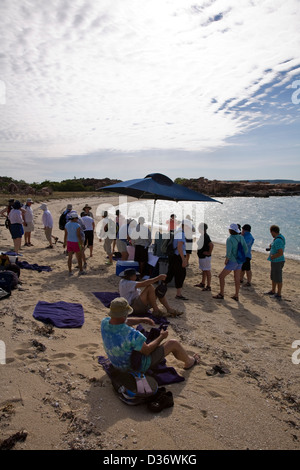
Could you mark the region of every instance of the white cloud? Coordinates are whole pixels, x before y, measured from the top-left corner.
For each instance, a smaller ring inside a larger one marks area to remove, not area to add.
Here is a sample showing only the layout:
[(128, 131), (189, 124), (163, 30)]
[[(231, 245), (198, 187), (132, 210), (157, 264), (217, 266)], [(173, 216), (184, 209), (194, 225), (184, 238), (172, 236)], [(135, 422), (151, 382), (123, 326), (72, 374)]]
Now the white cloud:
[[(11, 150), (16, 145), (26, 151), (40, 152), (41, 157), (50, 158), (92, 153), (99, 149), (111, 149), (130, 152), (146, 149), (182, 149), (192, 151), (204, 151), (225, 146), (228, 138), (244, 132), (269, 120), (282, 119), (275, 97), (272, 105), (269, 99), (274, 87), (288, 85), (300, 64), (299, 53), (299, 3), (295, 0), (234, 1), (222, 0), (194, 2), (183, 0), (120, 0), (95, 2), (86, 0), (26, 0), (2, 0), (0, 10), (2, 26), (0, 65), (0, 79), (6, 86), (6, 104), (1, 106), (0, 137), (2, 150)], [(285, 119), (293, 121), (293, 108)], [(265, 111), (262, 105), (268, 104), (273, 110)]]

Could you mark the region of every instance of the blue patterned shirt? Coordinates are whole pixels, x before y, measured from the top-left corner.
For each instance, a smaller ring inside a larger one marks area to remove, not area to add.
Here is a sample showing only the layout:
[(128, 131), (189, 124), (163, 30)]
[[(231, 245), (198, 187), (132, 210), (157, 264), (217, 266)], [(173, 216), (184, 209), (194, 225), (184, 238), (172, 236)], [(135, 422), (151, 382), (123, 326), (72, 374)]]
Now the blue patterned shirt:
[[(147, 338), (139, 331), (124, 323), (117, 325), (112, 325), (110, 322), (110, 317), (105, 317), (101, 323), (101, 332), (105, 351), (112, 365), (117, 368), (123, 370), (127, 370), (132, 369), (131, 364), (131, 354), (133, 350), (140, 351)], [(151, 361), (151, 357), (149, 356), (142, 355), (140, 371), (145, 372), (149, 368)]]

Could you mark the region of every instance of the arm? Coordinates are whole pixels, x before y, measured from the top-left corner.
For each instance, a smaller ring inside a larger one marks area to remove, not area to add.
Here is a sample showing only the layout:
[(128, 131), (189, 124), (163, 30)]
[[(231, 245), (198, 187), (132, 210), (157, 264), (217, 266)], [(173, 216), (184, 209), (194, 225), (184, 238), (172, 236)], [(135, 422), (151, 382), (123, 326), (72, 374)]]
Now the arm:
[(162, 330), (159, 337), (158, 337), (150, 343), (147, 344), (145, 341), (140, 351), (143, 354), (147, 356), (151, 354), (160, 344), (168, 335), (168, 331), (166, 331)]
[(283, 256), (283, 249), (281, 248), (274, 254), (270, 255), (271, 260), (273, 260), (282, 256)]
[(166, 278), (167, 277), (166, 274), (160, 274), (160, 275), (153, 278), (138, 282), (136, 282), (136, 288), (140, 288), (145, 287), (149, 285), (153, 284), (161, 280), (164, 281)]
[(155, 326), (155, 322), (151, 319), (147, 317), (130, 317), (126, 319), (126, 323), (128, 326), (132, 326), (136, 325), (140, 323), (145, 323), (151, 325), (151, 326)]
[(64, 233), (64, 241), (63, 246), (65, 249), (67, 242), (67, 231), (65, 228)]
[(209, 245), (209, 250), (202, 253), (206, 256), (211, 256), (214, 246), (212, 242), (210, 242)]
[(187, 265), (187, 260), (184, 254), (183, 249), (183, 244), (185, 244), (181, 241), (179, 241), (177, 245), (177, 249), (180, 256), (182, 260), (182, 267), (186, 267)]

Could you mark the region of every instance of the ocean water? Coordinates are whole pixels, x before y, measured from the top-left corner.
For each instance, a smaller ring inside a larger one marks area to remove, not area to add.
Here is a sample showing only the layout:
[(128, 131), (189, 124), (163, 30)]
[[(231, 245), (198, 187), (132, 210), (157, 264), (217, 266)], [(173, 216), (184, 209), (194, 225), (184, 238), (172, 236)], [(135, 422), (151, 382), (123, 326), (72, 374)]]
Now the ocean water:
[[(232, 223), (237, 223), (241, 225), (250, 224), (252, 228), (251, 232), (255, 240), (253, 247), (254, 251), (266, 252), (265, 250), (273, 240), (270, 233), (269, 229), (272, 224), (279, 225), (281, 233), (286, 237), (286, 248), (285, 253), (286, 257), (300, 260), (300, 196), (286, 197), (279, 197), (260, 198), (250, 197), (214, 198), (223, 203), (177, 203), (169, 201), (157, 201), (155, 208), (153, 234), (160, 227), (165, 227), (165, 223), (171, 213), (175, 213), (178, 220), (183, 220), (187, 215), (191, 216), (196, 229), (203, 220), (208, 226), (208, 233), (214, 242), (224, 244), (229, 235), (228, 226)], [(152, 223), (154, 201), (139, 201), (128, 204), (127, 211), (129, 217), (136, 218), (143, 215), (148, 223)], [(124, 214), (124, 205), (119, 207)]]

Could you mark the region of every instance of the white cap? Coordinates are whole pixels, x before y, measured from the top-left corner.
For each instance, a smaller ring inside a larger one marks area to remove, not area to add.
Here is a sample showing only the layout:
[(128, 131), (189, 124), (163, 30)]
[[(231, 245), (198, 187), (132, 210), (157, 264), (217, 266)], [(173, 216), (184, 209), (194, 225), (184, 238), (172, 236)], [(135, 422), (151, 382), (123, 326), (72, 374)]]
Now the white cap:
[(241, 233), (241, 232), (238, 226), (236, 225), (238, 224), (233, 223), (227, 228), (230, 230), (232, 230), (236, 232), (237, 233)]

